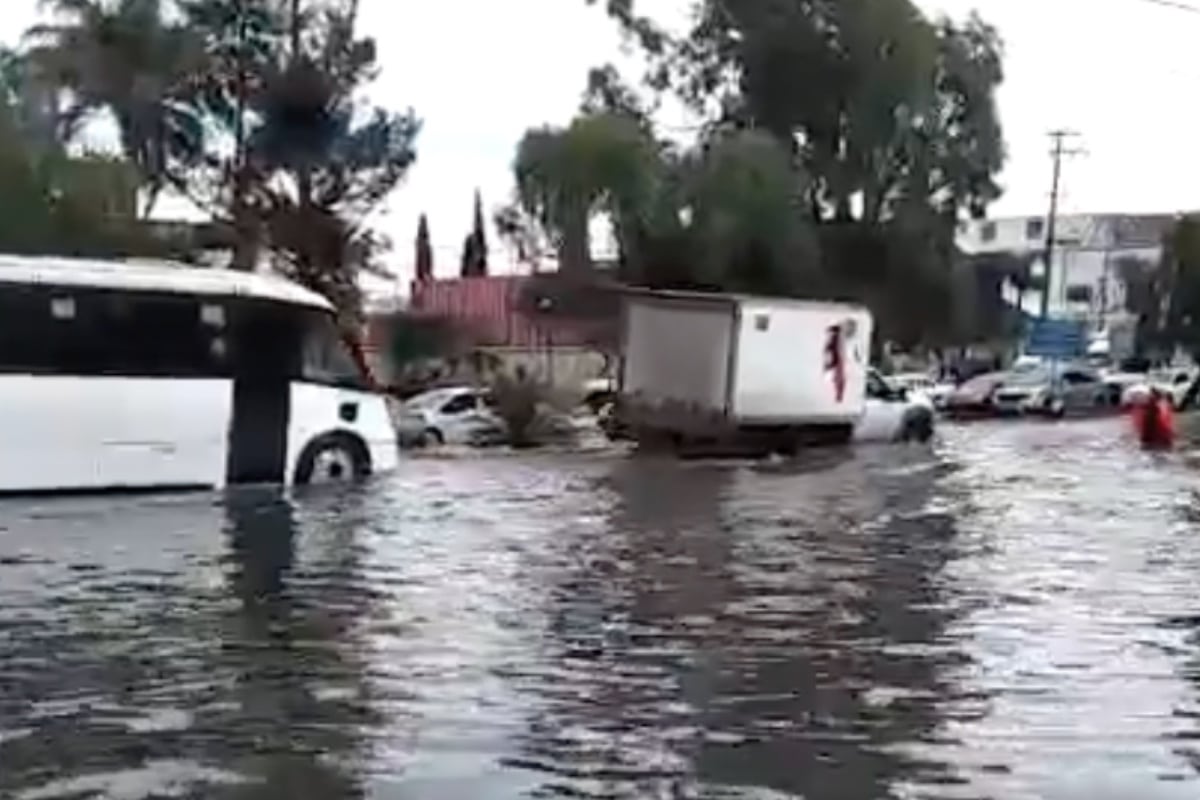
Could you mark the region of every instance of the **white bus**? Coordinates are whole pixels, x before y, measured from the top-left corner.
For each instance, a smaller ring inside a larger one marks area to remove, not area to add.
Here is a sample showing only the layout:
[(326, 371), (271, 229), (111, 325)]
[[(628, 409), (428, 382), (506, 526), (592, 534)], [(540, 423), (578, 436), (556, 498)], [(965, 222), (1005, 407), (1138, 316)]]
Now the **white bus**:
[(279, 277), (222, 270), (189, 268), (165, 262), (118, 262), (0, 256), (0, 492), (214, 488), (243, 483), (301, 483), (358, 478), (395, 467), (399, 453), (385, 399), (373, 392), (339, 333), (330, 304), (320, 296)]

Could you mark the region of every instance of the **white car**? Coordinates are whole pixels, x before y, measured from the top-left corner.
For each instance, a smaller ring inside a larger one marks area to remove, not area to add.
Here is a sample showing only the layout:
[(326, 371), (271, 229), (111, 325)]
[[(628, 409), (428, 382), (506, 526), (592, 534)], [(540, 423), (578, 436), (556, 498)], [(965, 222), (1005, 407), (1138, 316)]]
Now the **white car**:
[(435, 389), (413, 397), (401, 405), (397, 421), (397, 433), (402, 444), (425, 446), (442, 444), (475, 445), (494, 443), (503, 439), (507, 426), (490, 405), (490, 396), (487, 390), (475, 387), (460, 386)]
[(895, 386), (872, 368), (867, 374), (866, 400), (863, 414), (854, 428), (853, 441), (863, 443), (878, 442), (927, 441), (932, 437), (934, 430), (934, 410), (933, 403), (929, 396), (919, 391), (909, 393), (908, 388)]
[(928, 373), (905, 373), (889, 375), (885, 380), (890, 386), (907, 391), (909, 398), (915, 401), (919, 398), (923, 398), (936, 409), (944, 408), (947, 399), (956, 387), (953, 383), (939, 381)]
[(1121, 402), (1122, 406), (1128, 406), (1135, 394), (1153, 388), (1170, 397), (1173, 406), (1179, 408), (1192, 385), (1200, 376), (1195, 368), (1182, 367), (1157, 370), (1152, 372), (1140, 382), (1135, 382), (1125, 386), (1122, 393)]

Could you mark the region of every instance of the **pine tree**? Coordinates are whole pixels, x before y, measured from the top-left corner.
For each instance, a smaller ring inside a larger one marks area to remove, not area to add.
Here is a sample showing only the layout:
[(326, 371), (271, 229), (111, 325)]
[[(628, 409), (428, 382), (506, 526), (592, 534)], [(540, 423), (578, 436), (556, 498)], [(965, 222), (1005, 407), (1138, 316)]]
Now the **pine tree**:
[(475, 193), (474, 206), (473, 234), (475, 241), (475, 254), (477, 271), (479, 275), (487, 275), (489, 271), (488, 264), (488, 246), (482, 208), (481, 194), (477, 188)]
[(462, 251), (460, 272), (463, 277), (480, 277), (488, 275), (488, 248), (482, 210), (481, 194), (476, 189), (475, 198), (473, 226), (471, 232), (465, 237)]
[(425, 214), (421, 214), (419, 219), (418, 228), (415, 244), (415, 276), (417, 281), (421, 283), (432, 281), (433, 277), (434, 262), (427, 218)]

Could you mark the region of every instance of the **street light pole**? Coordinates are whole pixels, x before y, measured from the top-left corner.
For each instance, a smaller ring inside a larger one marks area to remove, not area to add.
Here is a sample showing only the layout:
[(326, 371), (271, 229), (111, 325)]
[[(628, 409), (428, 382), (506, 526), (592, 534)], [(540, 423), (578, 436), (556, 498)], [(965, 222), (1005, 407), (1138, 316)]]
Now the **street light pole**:
[(1069, 130), (1055, 130), (1049, 134), (1055, 144), (1052, 151), (1053, 169), (1049, 214), (1047, 220), (1046, 241), (1044, 251), (1044, 265), (1040, 315), (1044, 320), (1049, 314), (1049, 303), (1052, 280), (1054, 251), (1056, 242), (1058, 207), (1061, 177), (1061, 166), (1064, 156), (1076, 154), (1079, 150), (1067, 150), (1064, 145), (1067, 138), (1079, 135)]

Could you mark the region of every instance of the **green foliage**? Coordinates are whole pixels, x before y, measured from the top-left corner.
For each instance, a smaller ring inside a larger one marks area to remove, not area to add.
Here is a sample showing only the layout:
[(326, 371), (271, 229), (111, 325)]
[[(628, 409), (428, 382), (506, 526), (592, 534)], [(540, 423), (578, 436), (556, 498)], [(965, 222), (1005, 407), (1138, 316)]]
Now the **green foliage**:
[[(677, 156), (664, 181), (680, 199), (665, 206), (688, 209), (698, 235), (660, 215), (659, 236), (647, 236), (636, 256), (639, 281), (858, 299), (873, 306), (885, 336), (908, 344), (982, 335), (982, 329), (1009, 325), (994, 319), (979, 327), (961, 318), (966, 296), (978, 299), (979, 281), (964, 268), (952, 240), (961, 216), (981, 216), (1000, 191), (994, 179), (1004, 161), (1004, 145), (993, 94), (1003, 78), (1001, 46), (996, 31), (974, 15), (961, 24), (927, 18), (911, 0), (695, 0), (692, 27), (675, 37), (636, 10), (633, 0), (607, 0), (606, 10), (645, 52), (649, 87), (674, 94), (705, 119), (700, 149)], [(608, 66), (591, 72), (584, 107), (587, 113), (615, 112), (645, 124), (647, 109)], [(607, 185), (601, 176), (590, 178), (590, 185)]]
[(403, 178), (415, 158), (414, 143), (420, 125), (411, 112), (399, 114), (363, 106), (357, 90), (376, 75), (376, 50), (373, 40), (356, 34), (356, 0), (281, 3), (271, 0), (52, 0), (53, 21), (28, 32), (29, 62), (36, 66), (37, 80), (70, 102), (57, 127), (68, 134), (92, 111), (110, 111), (118, 122), (124, 154), (140, 173), (149, 211), (159, 193), (168, 186), (180, 191), (236, 231), (236, 266), (251, 269), (265, 244), (283, 272), (329, 297), (350, 315), (358, 313), (356, 271), (375, 268), (383, 242), (366, 226), (367, 217)]
[(577, 275), (591, 268), (589, 221), (594, 214), (603, 212), (628, 223), (645, 216), (655, 197), (655, 185), (661, 169), (659, 145), (640, 122), (624, 115), (604, 113), (577, 117), (566, 129), (543, 128), (529, 131), (519, 143), (514, 168), (519, 200), (526, 212), (542, 226), (557, 251), (561, 271)]
[(1162, 259), (1160, 285), (1166, 288), (1168, 298), (1166, 324), (1163, 339), (1171, 344), (1180, 346), (1194, 357), (1200, 357), (1200, 216), (1190, 215), (1180, 218), (1171, 232), (1167, 235)]
[(415, 244), (415, 278), (419, 281), (432, 280), (434, 267), (434, 259), (430, 236), (428, 221), (425, 214), (421, 214), (419, 219), (418, 228)]
[(69, 255), (91, 257), (166, 256), (170, 245), (158, 239), (135, 220), (134, 209), (138, 178), (136, 169), (127, 161), (99, 156), (70, 157), (61, 147), (45, 145), (37, 129), (29, 126), (23, 99), (7, 83), (0, 99), (0, 229), (0, 251), (31, 255)]
[(820, 294), (824, 288), (818, 284), (816, 250), (812, 227), (804, 216), (803, 197), (808, 177), (794, 168), (785, 150), (770, 136), (753, 131), (739, 131), (717, 137), (690, 166), (691, 178), (686, 197), (692, 213), (687, 232), (695, 243), (692, 250), (702, 281), (731, 290), (785, 295)]
[(1200, 215), (1180, 216), (1164, 237), (1162, 254), (1158, 264), (1135, 258), (1122, 259), (1115, 265), (1126, 288), (1126, 309), (1137, 318), (1136, 343), (1138, 355), (1156, 358), (1169, 358), (1175, 348), (1181, 348), (1195, 358), (1200, 358)]
[(395, 314), (386, 323), (385, 341), (391, 362), (401, 373), (413, 365), (430, 360), (445, 357), (455, 352), (457, 341), (453, 324), (448, 320), (437, 317), (415, 316), (404, 314)]
[(483, 215), (481, 194), (476, 190), (474, 201), (474, 210), (472, 231), (465, 237), (461, 259), (460, 274), (464, 277), (473, 277), (484, 276), (488, 275), (488, 247)]
[(1165, 329), (1164, 307), (1169, 290), (1168, 282), (1170, 255), (1169, 249), (1160, 262), (1156, 263), (1136, 258), (1119, 259), (1115, 265), (1122, 284), (1126, 287), (1125, 309), (1137, 319), (1135, 333), (1135, 350), (1142, 356), (1171, 349)]
[(497, 414), (504, 420), (509, 444), (515, 448), (528, 448), (537, 445), (536, 424), (539, 418), (539, 408), (545, 401), (548, 396), (548, 390), (523, 372), (515, 376), (509, 376), (503, 373), (498, 374), (492, 382), (491, 391)]
[[(962, 26), (946, 20), (932, 22), (909, 0), (834, 0), (818, 3), (789, 0), (696, 0), (693, 26), (679, 39), (660, 31), (646, 35), (653, 22), (634, 14), (632, 0), (612, 0), (607, 8), (617, 21), (647, 47), (651, 84), (671, 90), (715, 123), (728, 122), (768, 130), (800, 157), (813, 180), (812, 200), (819, 215), (876, 222), (899, 215), (906, 206), (920, 204), (943, 210), (964, 207), (978, 212), (999, 193), (993, 178), (1003, 163), (1003, 143), (993, 95), (1002, 78), (1001, 47), (995, 30), (973, 15)], [(853, 199), (862, 209), (855, 215)]]
[(81, 120), (97, 110), (109, 110), (117, 121), (123, 154), (140, 171), (148, 199), (144, 211), (147, 216), (162, 189), (179, 181), (182, 172), (199, 161), (204, 152), (205, 134), (203, 118), (191, 102), (193, 80), (204, 65), (200, 39), (183, 24), (165, 22), (162, 0), (51, 0), (49, 7), (56, 15), (54, 23), (36, 26), (27, 33), (28, 58), (40, 82), (64, 90), (70, 104), (61, 114), (60, 128), (68, 138), (78, 132)]
[(356, 276), (360, 269), (375, 269), (382, 242), (368, 229), (367, 218), (401, 181), (416, 158), (414, 146), (420, 124), (411, 112), (398, 114), (363, 105), (357, 90), (376, 75), (375, 41), (356, 34), (357, 2), (347, 0), (319, 4), (294, 2), (287, 8), (260, 0), (194, 0), (186, 5), (192, 28), (202, 35), (209, 58), (203, 99), (209, 120), (242, 145), (221, 162), (207, 182), (216, 190), (210, 204), (218, 214), (233, 221), (247, 250), (261, 238), (269, 245), (277, 266), (287, 275), (331, 298), (349, 317), (357, 316), (359, 304)]

